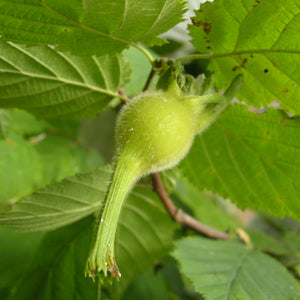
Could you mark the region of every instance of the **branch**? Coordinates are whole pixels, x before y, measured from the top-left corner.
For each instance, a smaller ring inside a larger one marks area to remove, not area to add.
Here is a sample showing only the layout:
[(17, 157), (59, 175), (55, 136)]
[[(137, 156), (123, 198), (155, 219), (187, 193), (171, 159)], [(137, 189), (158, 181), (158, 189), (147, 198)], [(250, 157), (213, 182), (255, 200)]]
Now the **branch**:
[(152, 68), (147, 80), (145, 85), (143, 89), (143, 91), (144, 91), (148, 90), (151, 84), (153, 79), (156, 74), (156, 71)]
[(118, 92), (121, 97), (119, 98), (122, 100), (123, 104), (126, 104), (129, 100), (127, 95), (123, 88), (119, 88)]
[(161, 179), (159, 173), (154, 173), (152, 176), (155, 190), (159, 196), (168, 212), (174, 221), (181, 224), (189, 227), (193, 229), (201, 234), (211, 238), (218, 239), (230, 239), (229, 233), (222, 232), (212, 228), (202, 223), (197, 220), (176, 207), (171, 200), (168, 195), (164, 187)]

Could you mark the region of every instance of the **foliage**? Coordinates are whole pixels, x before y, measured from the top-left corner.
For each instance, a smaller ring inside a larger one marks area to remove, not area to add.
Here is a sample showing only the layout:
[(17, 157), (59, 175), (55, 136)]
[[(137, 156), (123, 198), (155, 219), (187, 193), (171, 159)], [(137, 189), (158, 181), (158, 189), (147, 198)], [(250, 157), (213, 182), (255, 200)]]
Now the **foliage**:
[[(209, 299), (218, 298), (227, 299), (292, 299), (298, 296), (298, 288), (297, 283), (291, 275), (276, 261), (252, 248), (235, 242), (225, 241), (211, 241), (197, 237), (194, 237), (176, 242), (176, 251), (174, 255), (182, 265), (182, 270), (193, 282), (197, 291), (202, 293)], [(276, 287), (273, 282), (277, 282)]]
[(204, 4), (197, 13), (190, 28), (193, 43), (199, 52), (213, 51), (213, 56), (210, 61), (209, 70), (215, 73), (216, 82), (220, 87), (229, 82), (236, 72), (242, 71), (245, 77), (245, 81), (249, 83), (243, 86), (238, 96), (240, 100), (257, 107), (263, 105), (267, 106), (275, 100), (279, 101), (282, 109), (299, 115), (299, 104), (296, 100), (299, 96), (299, 75), (297, 71), (300, 65), (299, 50), (299, 40), (293, 37), (300, 28), (299, 21), (299, 0), (292, 0), (275, 3), (271, 0), (257, 1), (245, 1), (223, 0), (215, 2), (213, 6), (208, 3)]
[[(192, 150), (188, 157), (182, 164), (184, 174), (200, 189), (206, 188), (225, 197), (229, 198), (243, 208), (263, 209), (270, 212), (275, 216), (282, 217), (289, 215), (298, 218), (300, 211), (299, 201), (300, 193), (298, 180), (299, 172), (298, 158), (300, 158), (299, 147), (297, 143), (297, 137), (300, 126), (300, 119), (296, 117), (290, 118), (285, 113), (271, 108), (262, 114), (251, 114), (244, 105), (235, 105), (220, 118), (217, 123), (212, 125), (209, 131), (197, 137)], [(239, 126), (242, 119), (244, 126)], [(193, 168), (196, 161), (197, 169)], [(200, 168), (201, 172), (196, 171)]]
[[(54, 0), (0, 0), (0, 275), (0, 299), (7, 299), (208, 299), (300, 299), (300, 255), (300, 151), (299, 137), (300, 121), (300, 37), (299, 0), (274, 1), (270, 0), (217, 0), (205, 3), (195, 10), (188, 27), (193, 49), (187, 48), (187, 42), (178, 34), (175, 42), (170, 32), (160, 36), (183, 20), (187, 5), (182, 0), (92, 0)], [(84, 271), (91, 243), (112, 173), (111, 156), (98, 149), (111, 149), (114, 141), (111, 133), (119, 107), (146, 89), (170, 87), (170, 73), (185, 97), (206, 97), (206, 113), (212, 107), (210, 95), (220, 95), (238, 74), (243, 74), (244, 82), (232, 103), (204, 133), (196, 136), (189, 154), (173, 169), (160, 174), (169, 197), (178, 208), (177, 217), (183, 211), (209, 226), (228, 233), (231, 240), (224, 241), (201, 237), (187, 226), (183, 227), (173, 221), (161, 202), (161, 195), (154, 189), (150, 176), (143, 178), (131, 192), (122, 207), (116, 234), (116, 256), (122, 277), (119, 282), (113, 278), (85, 278)], [(89, 136), (96, 136), (97, 141), (91, 141)]]

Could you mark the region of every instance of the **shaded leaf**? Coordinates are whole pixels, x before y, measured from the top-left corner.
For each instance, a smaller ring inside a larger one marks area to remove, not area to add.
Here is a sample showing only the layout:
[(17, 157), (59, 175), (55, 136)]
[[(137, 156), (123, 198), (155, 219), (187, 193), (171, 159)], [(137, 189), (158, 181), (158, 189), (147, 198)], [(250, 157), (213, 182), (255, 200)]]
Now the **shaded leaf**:
[(60, 136), (53, 136), (49, 135), (39, 142), (34, 145), (34, 148), (39, 155), (42, 177), (42, 185), (53, 183), (60, 181), (66, 177), (81, 173), (90, 172), (103, 163), (103, 159), (100, 157), (99, 153), (91, 149), (88, 150), (74, 142)]
[(300, 76), (298, 71), (300, 67), (300, 41), (299, 37), (300, 25), (300, 6), (297, 0), (278, 1), (266, 0), (262, 1), (250, 0), (237, 1), (233, 0), (217, 0), (212, 3), (203, 4), (193, 20), (193, 24), (189, 27), (193, 42), (199, 52), (212, 52), (210, 69), (214, 73), (218, 87), (223, 88), (228, 85), (238, 72), (244, 73), (245, 82), (238, 95), (239, 99), (257, 107), (263, 105), (267, 106), (275, 100), (279, 100), (282, 108), (296, 114), (300, 113), (299, 95), (300, 91)]
[(299, 233), (291, 232), (292, 231), (287, 231), (285, 232), (284, 233), (284, 238), (283, 236), (284, 241), (288, 248), (290, 252), (290, 253), (294, 254), (299, 253), (300, 255), (300, 237)]
[(163, 277), (165, 281), (165, 283), (168, 288), (170, 295), (170, 299), (177, 299), (186, 300), (190, 299), (199, 300), (204, 300), (199, 293), (196, 292), (191, 284), (190, 280), (187, 280), (187, 278), (182, 276), (180, 272), (179, 267), (177, 261), (173, 257), (168, 255), (169, 256), (165, 256), (158, 266), (162, 268), (159, 271)]
[(9, 130), (10, 128), (11, 119), (11, 115), (9, 111), (5, 109), (0, 109), (0, 139), (6, 138)]
[(23, 275), (11, 299), (26, 300), (39, 299), (83, 299), (97, 299), (97, 285), (92, 282), (89, 278), (85, 278), (83, 273), (85, 261), (88, 252), (93, 218), (90, 217), (75, 224), (47, 234), (43, 239), (32, 258), (30, 266)]
[(78, 120), (74, 120), (62, 118), (57, 117), (59, 118), (52, 118), (47, 120), (43, 120), (48, 131), (53, 134), (61, 135), (70, 139), (74, 139), (78, 138), (79, 132), (81, 126), (81, 122)]
[(194, 217), (203, 223), (207, 225), (223, 231), (234, 231), (235, 227), (240, 227), (241, 225), (234, 214), (234, 212), (229, 209), (226, 210), (226, 203), (222, 202), (212, 195), (204, 192), (201, 192), (186, 179), (182, 176), (177, 182), (173, 195), (181, 201), (185, 205), (190, 209)]
[(128, 282), (136, 276), (143, 273), (149, 266), (153, 264), (170, 250), (172, 246), (172, 240), (174, 231), (177, 225), (172, 221), (156, 193), (145, 187), (137, 186), (130, 194), (123, 206), (118, 224), (117, 234), (116, 257), (122, 276), (125, 280), (117, 284), (122, 292)]
[(0, 228), (0, 238), (1, 242), (0, 253), (0, 299), (7, 299), (11, 289), (16, 285), (17, 281), (21, 276), (24, 271), (28, 266), (31, 256), (41, 238), (41, 233), (29, 233), (23, 234), (17, 233), (10, 229), (4, 228)]
[(103, 199), (107, 181), (109, 177), (109, 171), (105, 168), (101, 167), (95, 171), (89, 174), (81, 175), (64, 179), (62, 182), (49, 186), (27, 197), (16, 203), (11, 211), (1, 216), (0, 220), (0, 224), (22, 231), (36, 231), (54, 229), (76, 221), (98, 210)]
[(176, 249), (173, 254), (181, 265), (183, 273), (187, 275), (193, 283), (197, 291), (204, 294), (206, 300), (215, 299), (234, 299), (281, 300), (294, 299), (300, 296), (300, 290), (297, 282), (280, 263), (268, 256), (239, 243), (227, 241), (215, 241), (197, 237), (193, 237), (180, 240), (176, 242)]
[(36, 117), (27, 112), (23, 110), (17, 109), (10, 109), (11, 119), (11, 130), (23, 136), (29, 136), (36, 135), (45, 131), (45, 127), (43, 123), (35, 118)]
[[(48, 136), (44, 133), (26, 140), (22, 136), (13, 133), (19, 131), (21, 134), (32, 133), (41, 128), (41, 123), (34, 119), (30, 114), (19, 111), (11, 111), (11, 132), (6, 140), (0, 140), (0, 211), (7, 211), (19, 199), (46, 185), (59, 181), (68, 176), (83, 172), (88, 172), (94, 169), (103, 162), (98, 152), (92, 150), (88, 150), (81, 146), (65, 138), (58, 136)], [(20, 126), (24, 123), (24, 127)]]
[(153, 269), (149, 269), (131, 283), (123, 295), (122, 299), (126, 300), (128, 299), (133, 300), (137, 300), (144, 299), (142, 300), (164, 299), (171, 299), (169, 295), (162, 276), (160, 272), (155, 274), (154, 273)]
[(96, 117), (90, 120), (83, 120), (81, 124), (80, 133), (80, 138), (84, 145), (89, 148), (97, 149), (101, 154), (107, 162), (110, 162), (114, 153), (115, 139), (115, 124), (118, 111), (114, 109), (109, 109)]
[[(84, 279), (83, 270), (88, 253), (91, 234), (95, 226), (94, 218), (88, 217), (75, 224), (58, 229), (47, 234), (33, 258), (29, 268), (22, 277), (13, 299), (23, 300), (28, 299), (47, 299), (51, 294), (53, 299), (95, 299), (95, 292), (97, 285), (90, 279)], [(112, 292), (114, 296), (120, 295), (133, 278), (142, 273), (170, 250), (172, 243), (172, 234), (175, 227), (155, 193), (144, 187), (138, 187), (132, 193), (125, 203), (120, 217), (117, 235), (116, 245), (117, 253), (116, 257), (123, 277), (119, 283), (115, 282), (112, 287)], [(97, 197), (97, 207), (93, 209), (99, 210), (102, 192), (96, 192), (100, 180), (94, 177), (94, 182), (88, 181), (91, 176), (85, 175), (86, 182), (91, 186), (86, 186), (85, 194), (81, 193), (81, 200), (87, 201), (91, 197), (94, 201), (93, 192)], [(41, 222), (39, 226), (46, 226)], [(76, 191), (81, 191), (79, 186)]]
[(128, 76), (130, 72), (129, 67), (124, 57), (119, 55), (98, 57), (94, 56), (83, 57), (79, 57), (57, 51), (52, 47), (48, 46), (27, 48), (23, 46), (6, 42), (0, 39), (0, 76), (1, 80), (0, 87), (0, 107), (15, 107), (25, 109), (41, 118), (65, 117), (78, 119), (91, 117), (108, 107), (109, 103), (113, 97), (118, 97), (118, 89), (126, 84), (128, 80)]
[(41, 1), (35, 0), (7, 0), (0, 3), (0, 33), (6, 40), (25, 43), (29, 45), (48, 44), (59, 45), (61, 50), (71, 50), (77, 53), (102, 55), (114, 52), (120, 52), (130, 44), (138, 42), (152, 44), (156, 36), (168, 30), (181, 20), (183, 12), (183, 0), (155, 0), (151, 1), (141, 0), (119, 0), (115, 1), (107, 0), (66, 1), (50, 0)]
[(265, 233), (261, 231), (246, 231), (249, 236), (253, 245), (255, 246), (255, 248), (265, 252), (270, 253), (276, 255), (287, 255), (291, 254), (291, 253), (290, 249), (283, 244), (281, 240), (277, 240), (269, 234)]
[(300, 118), (288, 118), (284, 113), (270, 108), (266, 113), (260, 115), (249, 112), (244, 105), (235, 105), (224, 113), (222, 117), (201, 136), (196, 136), (194, 144), (188, 157), (182, 162), (181, 167), (185, 175), (201, 190), (205, 188), (233, 201), (242, 209), (249, 208), (266, 210), (276, 216), (281, 217), (289, 215), (300, 219), (300, 179), (299, 175), (300, 159), (300, 149), (299, 138)]
[(8, 136), (6, 140), (0, 140), (0, 212), (2, 207), (2, 206), (23, 196), (32, 191), (39, 184), (41, 179), (40, 174), (40, 168), (39, 159), (37, 154), (28, 142), (18, 135), (13, 134)]

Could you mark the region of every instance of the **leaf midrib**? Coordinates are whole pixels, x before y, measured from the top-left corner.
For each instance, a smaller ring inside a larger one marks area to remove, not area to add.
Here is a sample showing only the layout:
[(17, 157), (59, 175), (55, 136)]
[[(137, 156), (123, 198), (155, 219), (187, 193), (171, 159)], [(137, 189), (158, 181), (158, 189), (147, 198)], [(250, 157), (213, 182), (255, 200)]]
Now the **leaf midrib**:
[[(43, 7), (48, 10), (67, 21), (69, 23), (70, 23), (76, 27), (81, 28), (96, 34), (122, 43), (129, 45), (134, 45), (135, 43), (127, 41), (112, 35), (108, 34), (106, 34), (97, 30), (84, 25), (80, 23), (76, 22), (65, 16), (53, 9), (48, 6), (43, 2), (42, 4), (41, 2), (41, 7)], [(85, 13), (86, 15), (86, 12)]]
[(295, 54), (300, 54), (300, 50), (291, 50), (285, 49), (287, 50), (279, 49), (252, 49), (248, 50), (245, 50), (235, 51), (223, 53), (219, 53), (213, 54), (212, 52), (208, 58), (217, 58), (228, 57), (246, 54), (259, 54), (272, 53)]
[(82, 83), (74, 81), (59, 77), (53, 77), (45, 75), (29, 73), (29, 72), (8, 70), (1, 70), (0, 68), (0, 73), (6, 73), (18, 75), (23, 75), (31, 78), (38, 79), (42, 79), (52, 81), (62, 82), (62, 83), (79, 87), (87, 89), (114, 97), (120, 97), (120, 95), (111, 91), (84, 83)]
[(229, 285), (225, 295), (226, 295), (226, 300), (229, 300), (230, 293), (233, 285), (242, 267), (244, 262), (250, 253), (251, 253), (248, 249), (244, 254), (243, 256), (238, 263), (229, 283)]
[[(3, 224), (7, 222), (16, 221), (27, 220), (39, 218), (44, 218), (61, 216), (71, 214), (76, 214), (82, 212), (86, 212), (86, 211), (95, 209), (101, 206), (99, 203), (96, 203), (91, 205), (76, 209), (63, 211), (62, 212), (39, 215), (35, 215), (31, 212), (27, 212), (28, 214), (32, 214), (30, 216), (16, 217), (1, 218), (0, 221), (0, 225), (1, 223)], [(15, 210), (11, 212), (7, 213), (9, 214), (13, 214), (19, 212), (23, 213), (26, 211), (22, 209), (23, 210)]]
[(205, 53), (199, 53), (185, 56), (180, 58), (175, 61), (180, 62), (199, 59), (215, 59), (227, 57), (232, 57), (240, 55), (261, 54), (269, 53), (286, 54), (300, 54), (300, 50), (294, 50), (284, 49), (286, 50), (280, 49), (251, 49), (247, 50), (244, 50), (227, 52), (223, 53), (215, 53), (211, 52)]
[[(71, 24), (76, 27), (79, 28), (87, 30), (100, 36), (106, 37), (106, 38), (118, 41), (125, 44), (135, 44), (122, 39), (102, 32), (84, 25), (78, 22), (74, 21), (66, 16), (63, 15), (57, 11), (52, 8), (48, 6), (43, 2), (40, 2), (39, 5), (34, 5), (30, 4), (22, 3), (22, 5), (37, 7), (41, 7), (61, 18), (67, 22), (67, 24)], [(68, 25), (50, 24), (49, 25), (62, 27)], [(35, 21), (35, 23), (37, 23), (43, 25), (47, 25), (49, 24), (47, 23), (43, 23)], [(6, 0), (1, 0), (10, 4), (12, 4), (10, 2)], [(7, 15), (4, 16), (12, 17), (13, 16)], [(29, 20), (27, 20), (31, 22), (33, 21)], [(19, 4), (21, 3), (16, 3)]]

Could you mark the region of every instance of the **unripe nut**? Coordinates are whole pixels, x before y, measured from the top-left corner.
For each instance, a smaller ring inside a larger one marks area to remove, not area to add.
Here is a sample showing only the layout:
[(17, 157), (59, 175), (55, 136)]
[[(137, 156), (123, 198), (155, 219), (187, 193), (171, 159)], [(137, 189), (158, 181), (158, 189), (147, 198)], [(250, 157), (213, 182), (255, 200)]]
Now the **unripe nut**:
[(122, 276), (117, 266), (114, 253), (117, 224), (123, 201), (137, 180), (144, 175), (173, 167), (187, 154), (192, 144), (195, 134), (203, 132), (216, 119), (229, 103), (242, 83), (242, 79), (240, 75), (235, 78), (230, 86), (223, 95), (215, 93), (199, 96), (182, 94), (177, 85), (171, 82), (167, 92), (146, 92), (138, 96), (123, 107), (118, 117), (116, 127), (116, 148), (114, 169), (103, 208), (99, 217), (97, 233), (92, 240), (92, 245), (86, 266), (86, 274), (94, 278), (96, 272), (102, 272), (106, 277), (108, 272), (114, 277), (118, 279)]
[(128, 156), (132, 159), (136, 159), (141, 163), (140, 176), (150, 173), (160, 171), (174, 166), (187, 154), (192, 144), (194, 136), (194, 117), (193, 119), (191, 108), (184, 103), (180, 98), (166, 92), (148, 92), (142, 94), (135, 98), (128, 104), (123, 107), (118, 117), (116, 125), (116, 135), (117, 157)]

